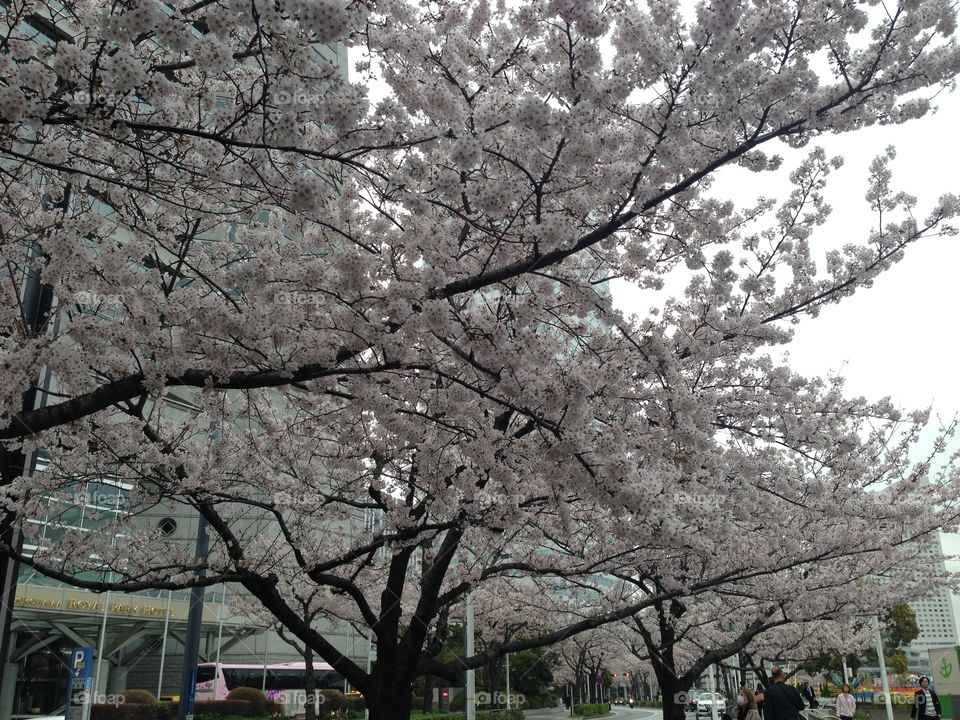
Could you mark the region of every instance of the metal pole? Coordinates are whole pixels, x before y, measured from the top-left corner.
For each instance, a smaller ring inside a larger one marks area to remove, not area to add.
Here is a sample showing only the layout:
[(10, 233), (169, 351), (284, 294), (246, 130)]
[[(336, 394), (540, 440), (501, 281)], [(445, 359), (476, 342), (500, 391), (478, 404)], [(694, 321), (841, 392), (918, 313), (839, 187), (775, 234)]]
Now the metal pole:
[[(369, 636), (368, 634), (367, 638), (368, 643), (367, 654), (366, 671), (368, 678), (372, 668), (372, 652), (373, 648), (372, 633), (372, 629)], [(365, 705), (364, 714), (365, 720), (369, 720), (369, 709), (368, 704), (365, 700), (364, 707)]]
[[(178, 708), (178, 720), (193, 720), (194, 716), (196, 688), (196, 678), (203, 616), (205, 587), (195, 586), (191, 588), (184, 652), (180, 686), (180, 700)], [(208, 523), (202, 512), (198, 512), (198, 523), (195, 556), (197, 560), (205, 563), (209, 548)], [(210, 421), (210, 438), (211, 444), (220, 436), (216, 421)], [(201, 579), (206, 575), (206, 570), (200, 569), (198, 573)]]
[(510, 671), (510, 656), (508, 652), (505, 657), (506, 669), (506, 707), (508, 711), (512, 708), (511, 702)]
[(167, 590), (167, 601), (161, 650), (157, 691), (157, 699), (162, 695), (163, 680), (163, 676), (165, 661), (165, 654), (168, 635), (168, 629), (170, 617), (171, 601), (172, 590)]
[(718, 720), (718, 715), (716, 695), (715, 667), (712, 663), (708, 668), (709, 672), (708, 676), (709, 680), (709, 691), (711, 694), (711, 712), (712, 720)]
[[(204, 587), (200, 586), (191, 588), (186, 636), (180, 685), (180, 696), (178, 720), (193, 720), (196, 688), (196, 678), (204, 600)], [(200, 514), (198, 526), (196, 549), (196, 558), (201, 559), (206, 557), (209, 547), (206, 519)]]
[[(94, 700), (100, 693), (100, 684), (103, 655), (105, 648), (105, 639), (107, 620), (109, 615), (110, 603), (110, 590), (108, 589), (105, 594), (103, 615), (98, 642), (97, 653), (97, 660), (93, 686)], [(118, 485), (116, 489), (115, 512), (114, 521), (119, 516), (120, 498), (122, 488)], [(111, 548), (114, 548), (116, 544), (116, 532), (111, 532)], [(111, 570), (110, 575), (112, 581), (113, 577), (113, 573)], [(94, 502), (95, 506), (100, 503)]]
[(269, 628), (265, 628), (264, 639), (265, 646), (264, 649), (263, 670), (262, 685), (262, 690), (265, 694), (266, 690), (267, 666), (268, 662), (268, 650)]
[(214, 701), (219, 699), (219, 681), (222, 638), (224, 615), (225, 597), (226, 585), (221, 585), (221, 599), (219, 617), (219, 624), (217, 641), (216, 660), (216, 665), (214, 675), (213, 697)]
[(879, 662), (882, 686), (886, 710), (886, 714), (887, 720), (894, 720), (893, 716), (892, 703), (890, 695), (889, 682), (887, 674), (879, 617), (875, 616), (877, 649)]
[(849, 672), (845, 657), (845, 655), (842, 660), (843, 682), (848, 684), (850, 679), (849, 676)]
[(103, 652), (105, 648), (105, 637), (107, 621), (109, 615), (110, 599), (110, 589), (105, 592), (104, 608), (101, 625), (96, 653), (97, 657), (93, 686), (94, 700), (100, 693), (100, 688), (101, 670), (103, 658)]
[[(468, 593), (466, 597), (466, 624), (465, 655), (468, 659), (474, 655), (474, 611), (472, 593)], [(476, 689), (475, 670), (469, 668), (466, 672), (466, 693), (467, 697), (465, 698), (466, 720), (476, 720)]]

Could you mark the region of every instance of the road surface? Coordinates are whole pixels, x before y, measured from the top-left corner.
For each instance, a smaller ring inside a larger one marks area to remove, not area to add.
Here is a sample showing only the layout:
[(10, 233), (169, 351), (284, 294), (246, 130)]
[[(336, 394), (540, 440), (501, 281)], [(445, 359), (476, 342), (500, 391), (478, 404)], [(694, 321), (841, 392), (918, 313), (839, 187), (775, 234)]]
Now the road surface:
[[(663, 711), (659, 708), (630, 708), (626, 706), (613, 705), (611, 709), (611, 716), (623, 720), (660, 720)], [(563, 720), (571, 717), (570, 712), (562, 707), (524, 710), (524, 715), (527, 720)], [(693, 714), (689, 713), (687, 718), (692, 718)], [(592, 718), (588, 720), (602, 720)]]

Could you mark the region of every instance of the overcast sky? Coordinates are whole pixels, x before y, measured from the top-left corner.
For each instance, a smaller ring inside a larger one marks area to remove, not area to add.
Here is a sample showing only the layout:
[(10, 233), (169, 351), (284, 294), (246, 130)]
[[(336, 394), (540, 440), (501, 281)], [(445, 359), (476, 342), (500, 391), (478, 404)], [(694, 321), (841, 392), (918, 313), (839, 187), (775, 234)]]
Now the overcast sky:
[[(957, 313), (960, 308), (960, 237), (926, 238), (907, 250), (905, 258), (877, 280), (874, 286), (823, 310), (820, 317), (804, 319), (796, 328), (795, 340), (789, 347), (791, 367), (808, 376), (836, 372), (846, 377), (848, 394), (877, 399), (888, 396), (904, 410), (930, 407), (947, 420), (960, 411)], [(918, 196), (917, 217), (921, 222), (941, 193), (960, 193), (960, 149), (956, 129), (960, 124), (960, 95), (944, 93), (934, 101), (940, 107), (936, 113), (900, 126), (870, 128), (858, 133), (819, 139), (830, 155), (843, 154), (846, 164), (834, 174), (825, 194), (834, 211), (829, 224), (810, 241), (814, 250), (862, 240), (877, 222), (864, 200), (870, 160), (888, 145), (896, 146), (892, 187)], [(783, 198), (768, 174), (760, 176), (736, 170), (734, 182), (727, 178), (715, 189), (746, 202), (761, 194)], [(641, 306), (637, 295), (622, 285), (614, 286), (614, 301), (626, 310)], [(960, 555), (960, 535), (944, 536), (945, 552)], [(960, 561), (947, 564), (960, 571)], [(786, 176), (788, 165), (779, 174)]]
[[(876, 281), (874, 286), (823, 310), (819, 318), (803, 320), (789, 349), (791, 366), (807, 376), (836, 372), (846, 377), (848, 394), (877, 399), (888, 396), (905, 411), (932, 406), (934, 413), (948, 419), (960, 412), (960, 393), (956, 312), (960, 307), (960, 237), (929, 237), (909, 248), (904, 259)], [(869, 164), (889, 144), (898, 150), (893, 165), (893, 188), (918, 196), (917, 217), (922, 221), (942, 192), (960, 193), (960, 149), (956, 129), (960, 124), (960, 95), (943, 93), (933, 101), (938, 111), (900, 126), (870, 128), (856, 133), (818, 139), (830, 155), (841, 154), (845, 159), (844, 167), (834, 173), (825, 196), (834, 210), (831, 221), (811, 242), (815, 250), (863, 240), (877, 221), (864, 200)], [(714, 189), (746, 203), (761, 194), (784, 198), (769, 174), (758, 175), (737, 171)], [(613, 286), (615, 302), (622, 308), (642, 307), (635, 292), (621, 284)], [(960, 556), (960, 536), (948, 536), (944, 543), (946, 552)], [(781, 188), (789, 187), (785, 179), (791, 165), (788, 157), (781, 175)], [(777, 143), (767, 151), (788, 155), (787, 147)], [(383, 91), (373, 83), (372, 97), (379, 97)], [(949, 565), (960, 571), (960, 561)]]

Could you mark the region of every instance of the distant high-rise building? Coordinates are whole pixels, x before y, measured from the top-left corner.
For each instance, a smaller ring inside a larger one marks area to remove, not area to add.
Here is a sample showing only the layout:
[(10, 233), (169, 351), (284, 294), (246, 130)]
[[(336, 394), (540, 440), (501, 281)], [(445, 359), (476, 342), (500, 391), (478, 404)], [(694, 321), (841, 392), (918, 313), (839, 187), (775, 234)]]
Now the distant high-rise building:
[[(953, 613), (953, 597), (949, 588), (939, 588), (929, 594), (909, 604), (914, 611), (920, 635), (904, 648), (907, 658), (909, 672), (921, 675), (930, 674), (931, 669), (927, 650), (959, 644)], [(945, 568), (943, 552), (939, 538), (932, 540), (926, 545), (922, 554), (922, 562), (933, 565), (942, 572)], [(880, 669), (875, 665), (863, 667), (864, 671), (877, 673)]]
[[(921, 674), (929, 674), (931, 669), (928, 654), (928, 649), (955, 645), (959, 643), (954, 619), (952, 594), (949, 588), (940, 588), (932, 593), (910, 604), (916, 615), (917, 624), (920, 631), (918, 637), (906, 648), (909, 670)], [(944, 556), (939, 538), (930, 543), (927, 562), (935, 564), (940, 571), (945, 570)]]
[[(928, 653), (930, 649), (946, 647), (959, 644), (953, 610), (953, 596), (949, 588), (938, 588), (927, 595), (909, 603), (915, 614), (919, 632), (919, 636), (904, 648), (908, 663), (908, 672), (920, 675), (931, 675), (931, 669)], [(933, 566), (942, 572), (945, 568), (944, 556), (939, 538), (928, 541), (917, 561)], [(860, 667), (860, 672), (871, 674), (879, 674), (878, 662), (870, 662)]]
[(920, 634), (906, 649), (910, 670), (922, 674), (929, 674), (930, 666), (927, 651), (932, 648), (956, 645), (958, 641), (954, 620), (952, 597), (949, 588), (941, 588), (929, 596), (910, 604), (916, 614)]

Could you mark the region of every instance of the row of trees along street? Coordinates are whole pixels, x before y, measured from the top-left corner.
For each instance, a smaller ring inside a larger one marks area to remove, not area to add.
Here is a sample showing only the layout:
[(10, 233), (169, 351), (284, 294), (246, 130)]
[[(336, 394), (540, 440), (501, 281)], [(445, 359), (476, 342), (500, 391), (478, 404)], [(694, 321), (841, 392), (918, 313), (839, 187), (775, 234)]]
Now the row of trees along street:
[[(825, 235), (831, 175), (841, 162), (816, 145), (819, 138), (919, 120), (960, 69), (954, 6), (945, 0), (880, 4), (798, 0), (758, 4), (540, 0), (517, 3), (313, 0), (175, 2), (167, 13), (148, 0), (115, 3), (27, 0), (6, 7), (8, 29), (54, 11), (69, 38), (42, 46), (6, 29), (0, 39), (0, 264), (2, 268), (0, 438), (8, 449), (44, 453), (41, 473), (4, 472), (4, 504), (39, 550), (27, 554), (5, 540), (1, 550), (53, 579), (98, 592), (236, 585), (286, 635), (335, 668), (366, 697), (372, 720), (406, 720), (420, 678), (454, 683), (464, 669), (492, 667), (506, 654), (553, 646), (582, 632), (625, 623), (630, 649), (649, 659), (666, 699), (704, 669), (752, 645), (794, 643), (848, 649), (866, 618), (948, 581), (923, 556), (924, 544), (957, 524), (958, 479), (947, 445), (954, 424), (930, 428), (928, 413), (846, 394), (841, 377), (802, 377), (782, 357), (795, 325), (870, 285), (924, 237), (951, 232), (959, 201), (952, 194), (915, 199), (895, 188), (891, 151), (863, 170), (863, 224), (845, 229), (841, 246)], [(123, 511), (82, 534), (66, 525), (54, 546), (31, 532), (51, 493), (72, 496), (77, 482), (105, 475), (134, 486)], [(314, 629), (315, 612), (353, 624), (374, 638), (377, 659), (369, 671)], [(209, 524), (210, 551), (202, 556), (156, 529), (158, 508), (195, 512)], [(31, 330), (18, 299), (28, 262), (58, 299), (46, 328)], [(743, 204), (728, 199), (726, 180), (746, 171), (790, 178), (784, 197)], [(470, 593), (485, 642), (469, 657), (444, 652)], [(311, 43), (343, 41), (363, 59), (351, 81), (315, 55)], [(611, 282), (630, 282), (643, 299), (629, 316), (612, 305)], [(46, 368), (51, 379), (46, 405), (25, 408), (21, 399)], [(680, 720), (682, 709), (667, 703), (664, 718)]]

